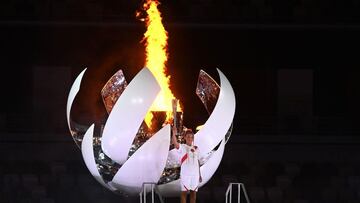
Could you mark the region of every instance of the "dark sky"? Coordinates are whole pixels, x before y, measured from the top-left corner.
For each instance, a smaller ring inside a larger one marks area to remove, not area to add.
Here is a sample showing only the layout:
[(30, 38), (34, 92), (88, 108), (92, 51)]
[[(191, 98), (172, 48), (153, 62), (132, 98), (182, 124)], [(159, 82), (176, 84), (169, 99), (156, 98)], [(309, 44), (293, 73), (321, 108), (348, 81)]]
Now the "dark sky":
[[(169, 52), (168, 71), (171, 75), (172, 86), (176, 96), (180, 98), (185, 107), (189, 125), (206, 121), (205, 111), (194, 93), (199, 70), (203, 69), (217, 79), (216, 68), (220, 68), (232, 83), (237, 97), (236, 119), (252, 117), (279, 117), (279, 90), (278, 70), (310, 70), (313, 79), (309, 98), (312, 106), (310, 110), (312, 116), (323, 117), (340, 117), (355, 122), (358, 114), (360, 63), (358, 57), (360, 27), (356, 2), (329, 2), (325, 5), (318, 1), (310, 2), (260, 1), (256, 4), (251, 1), (195, 1), (190, 5), (183, 1), (169, 2), (161, 4), (166, 28), (169, 33)], [(134, 13), (141, 1), (88, 2), (60, 3), (49, 1), (47, 6), (39, 2), (14, 1), (17, 3), (5, 3), (7, 12), (3, 12), (0, 23), (1, 55), (3, 64), (1, 78), (1, 90), (7, 98), (0, 112), (4, 115), (23, 115), (31, 117), (40, 113), (35, 108), (39, 94), (35, 84), (51, 87), (47, 91), (63, 94), (59, 108), (54, 110), (53, 99), (49, 98), (41, 110), (46, 112), (50, 109), (54, 117), (64, 115), (60, 105), (65, 104), (67, 93), (73, 80), (84, 67), (90, 68), (84, 79), (85, 87), (79, 94), (90, 99), (85, 102), (77, 101), (81, 112), (88, 114), (92, 118), (104, 113), (97, 93), (110, 76), (120, 68), (124, 70), (129, 82), (144, 64), (144, 48), (140, 41), (145, 30), (143, 24), (135, 19)], [(71, 79), (59, 75), (56, 82), (51, 78), (42, 78), (42, 82), (35, 81), (36, 67), (59, 70), (63, 67), (69, 67)], [(307, 83), (299, 82), (299, 87)], [(46, 91), (39, 95), (47, 95)]]

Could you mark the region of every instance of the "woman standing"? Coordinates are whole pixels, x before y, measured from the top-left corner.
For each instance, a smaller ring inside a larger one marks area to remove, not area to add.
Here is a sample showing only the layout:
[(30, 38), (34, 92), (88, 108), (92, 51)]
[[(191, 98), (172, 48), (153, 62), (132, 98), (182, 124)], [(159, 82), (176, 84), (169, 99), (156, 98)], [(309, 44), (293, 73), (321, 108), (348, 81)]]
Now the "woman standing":
[(181, 160), (180, 159), (181, 165), (180, 173), (181, 191), (181, 203), (186, 203), (187, 193), (190, 192), (190, 203), (196, 203), (196, 194), (199, 185), (202, 181), (200, 170), (200, 155), (198, 147), (193, 145), (194, 138), (194, 134), (191, 129), (187, 129), (184, 133), (185, 144), (179, 144), (175, 136), (176, 132), (176, 128), (173, 128), (172, 142), (180, 154)]

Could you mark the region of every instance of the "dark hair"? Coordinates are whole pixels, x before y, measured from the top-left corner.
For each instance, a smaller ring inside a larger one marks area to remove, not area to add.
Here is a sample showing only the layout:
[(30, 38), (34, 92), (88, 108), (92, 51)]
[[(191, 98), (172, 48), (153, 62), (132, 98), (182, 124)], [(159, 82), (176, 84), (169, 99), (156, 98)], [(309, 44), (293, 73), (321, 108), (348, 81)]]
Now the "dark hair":
[(190, 129), (186, 129), (183, 133), (184, 138), (187, 134), (194, 134), (192, 130)]

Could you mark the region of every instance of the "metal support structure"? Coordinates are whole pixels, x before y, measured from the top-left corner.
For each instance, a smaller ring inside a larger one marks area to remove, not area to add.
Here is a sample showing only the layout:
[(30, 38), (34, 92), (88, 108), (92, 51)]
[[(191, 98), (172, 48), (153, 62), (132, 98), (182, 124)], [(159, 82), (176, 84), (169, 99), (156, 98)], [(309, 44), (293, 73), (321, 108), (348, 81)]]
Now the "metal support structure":
[(151, 188), (151, 201), (152, 199), (151, 203), (154, 203), (155, 197), (155, 192), (158, 195), (161, 203), (164, 203), (163, 199), (157, 188), (157, 187), (156, 183), (149, 182), (145, 182), (144, 184), (143, 182), (142, 190), (139, 195), (140, 197), (140, 203), (145, 203), (147, 202), (146, 198), (147, 190), (147, 186), (150, 186)]
[[(238, 188), (238, 199), (237, 197), (238, 201), (236, 202), (240, 203), (241, 201), (241, 197), (240, 199), (241, 195), (240, 196), (241, 192), (241, 188), (242, 189), (247, 203), (250, 203), (250, 201), (247, 194), (245, 187), (243, 183), (230, 183), (226, 191), (225, 198), (226, 199), (226, 203), (231, 203), (232, 201), (232, 191), (233, 185), (237, 186)], [(227, 197), (230, 196), (229, 198)]]

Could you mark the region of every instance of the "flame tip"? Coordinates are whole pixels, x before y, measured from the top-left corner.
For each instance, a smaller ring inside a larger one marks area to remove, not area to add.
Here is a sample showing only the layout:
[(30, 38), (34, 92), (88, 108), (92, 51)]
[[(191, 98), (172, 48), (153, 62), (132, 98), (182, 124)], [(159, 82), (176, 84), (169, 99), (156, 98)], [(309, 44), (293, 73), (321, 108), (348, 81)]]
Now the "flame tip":
[[(167, 46), (168, 34), (162, 22), (161, 12), (158, 9), (158, 5), (161, 3), (157, 0), (146, 0), (142, 7), (145, 10), (144, 15), (146, 12), (145, 24), (147, 29), (141, 41), (145, 46), (146, 58), (144, 67), (147, 67), (152, 73), (158, 82), (161, 88), (160, 92), (146, 116), (145, 121), (149, 127), (151, 124), (152, 115), (151, 111), (161, 111), (172, 112), (172, 99), (175, 98), (170, 88), (170, 75), (166, 75), (166, 64), (169, 55)], [(171, 117), (172, 113), (167, 113), (167, 122)], [(181, 111), (180, 104), (179, 106)]]

